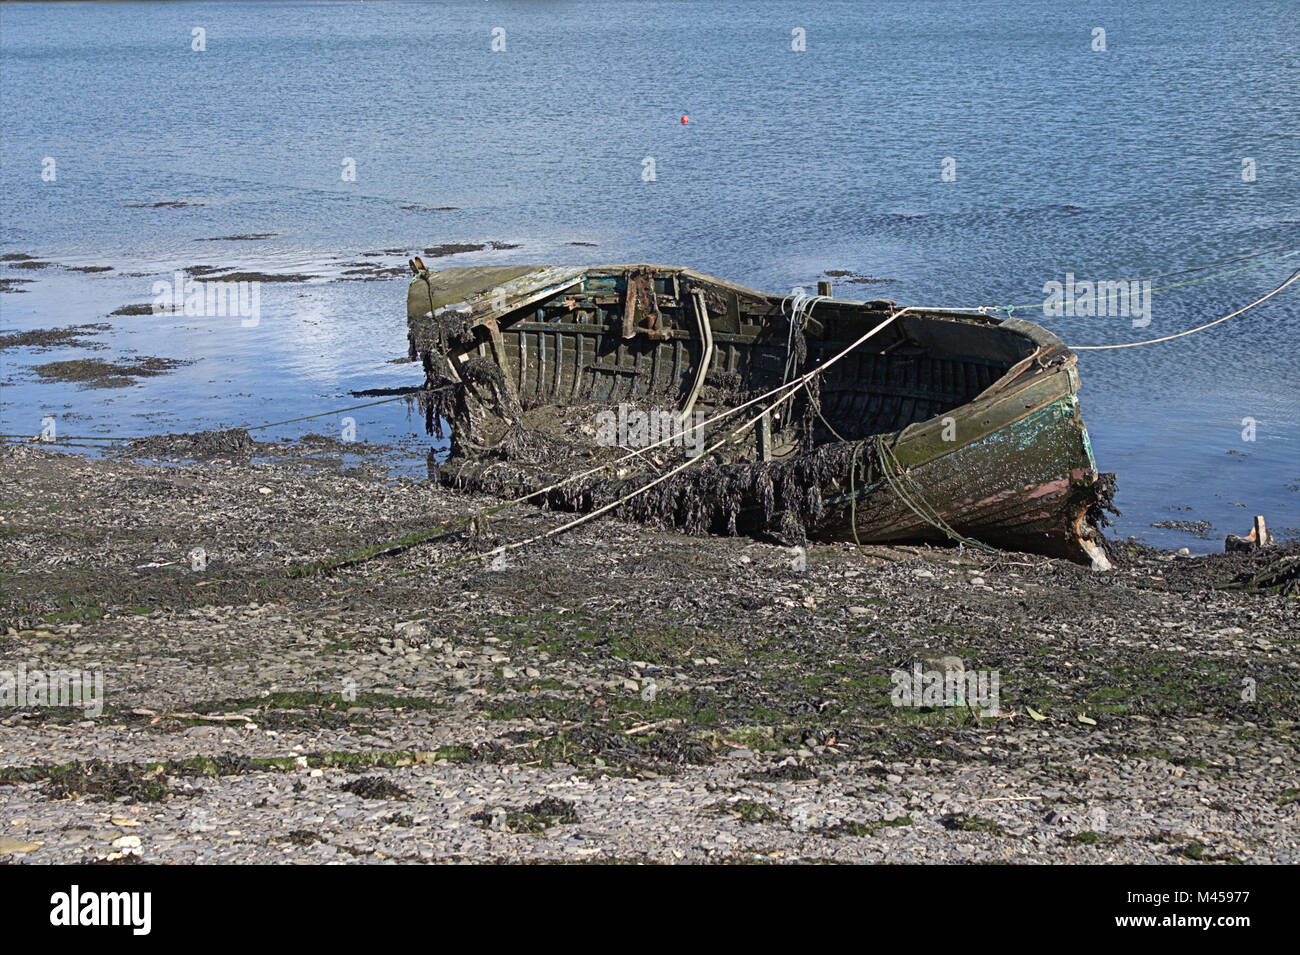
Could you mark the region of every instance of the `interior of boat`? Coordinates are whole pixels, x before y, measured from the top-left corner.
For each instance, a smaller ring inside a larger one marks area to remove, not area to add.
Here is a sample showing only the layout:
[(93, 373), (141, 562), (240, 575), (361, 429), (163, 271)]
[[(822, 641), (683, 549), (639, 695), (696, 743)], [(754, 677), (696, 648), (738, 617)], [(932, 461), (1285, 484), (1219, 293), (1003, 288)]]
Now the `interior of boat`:
[[(526, 270), (452, 269), (429, 273), (429, 308), (420, 300), (411, 308), (413, 352), (421, 332), (435, 315), (457, 378), (483, 381), (482, 364), (501, 368), (490, 389), (476, 388), (481, 401), (499, 389), (496, 428), (483, 413), (475, 415), (477, 450), (498, 443), (513, 417), (527, 430), (590, 445), (608, 443), (597, 439), (599, 412), (620, 407), (655, 413), (668, 409), (685, 421), (696, 421), (770, 390), (835, 356), (898, 309), (893, 302), (769, 295), (683, 268), (626, 266), (565, 270), (542, 276)], [(936, 417), (972, 401), (1037, 348), (1031, 335), (984, 316), (908, 311), (816, 378), (816, 403), (803, 393), (781, 405), (719, 454), (728, 461), (782, 460), (826, 441), (856, 440)], [(711, 440), (753, 416), (743, 412), (706, 429)], [(456, 335), (444, 336), (451, 319), (463, 322)]]

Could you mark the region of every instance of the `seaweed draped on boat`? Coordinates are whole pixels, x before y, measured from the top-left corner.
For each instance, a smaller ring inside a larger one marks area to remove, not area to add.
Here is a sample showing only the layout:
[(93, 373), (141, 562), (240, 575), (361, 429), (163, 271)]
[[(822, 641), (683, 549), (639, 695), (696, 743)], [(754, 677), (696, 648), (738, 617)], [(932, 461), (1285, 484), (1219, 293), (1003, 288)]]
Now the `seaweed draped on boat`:
[(431, 452), (431, 470), (444, 485), (512, 497), (531, 494), (545, 506), (581, 512), (606, 507), (625, 518), (671, 524), (692, 533), (767, 534), (786, 541), (953, 542), (1026, 550), (1106, 566), (1098, 529), (1113, 492), (1113, 475), (1098, 475), (1078, 406), (1076, 358), (1057, 338), (1035, 325), (1014, 319), (910, 309), (885, 301), (858, 302), (771, 295), (682, 268), (645, 265), (590, 267), (513, 266), (429, 271), (416, 261), (407, 300), (410, 349), (426, 369), (426, 424), (433, 435), (450, 424), (450, 448), (444, 461)]

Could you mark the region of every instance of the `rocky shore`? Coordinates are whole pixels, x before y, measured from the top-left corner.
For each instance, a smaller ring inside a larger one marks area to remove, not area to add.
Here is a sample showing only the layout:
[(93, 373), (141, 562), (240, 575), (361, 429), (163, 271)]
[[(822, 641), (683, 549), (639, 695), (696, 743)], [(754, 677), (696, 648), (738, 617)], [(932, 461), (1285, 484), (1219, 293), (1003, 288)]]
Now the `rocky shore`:
[[(475, 559), (561, 522), (561, 517), (525, 505), (459, 528), (454, 521), (492, 502), (387, 474), (379, 454), (349, 467), (359, 449), (218, 442), (200, 461), (168, 462), (165, 440), (123, 456), (89, 459), (30, 444), (0, 448), (0, 674), (100, 673), (104, 692), (98, 715), (13, 697), (0, 707), (0, 863), (512, 861), (725, 862), (1298, 862), (1298, 599), (1288, 593), (1298, 549), (1192, 558), (1121, 544), (1109, 574), (1033, 556), (908, 547), (786, 546), (748, 538), (700, 538), (618, 521), (591, 522), (546, 544)], [(993, 677), (999, 698), (900, 705), (897, 691), (914, 673)], [(448, 535), (321, 574), (291, 575), (291, 569), (447, 523)]]

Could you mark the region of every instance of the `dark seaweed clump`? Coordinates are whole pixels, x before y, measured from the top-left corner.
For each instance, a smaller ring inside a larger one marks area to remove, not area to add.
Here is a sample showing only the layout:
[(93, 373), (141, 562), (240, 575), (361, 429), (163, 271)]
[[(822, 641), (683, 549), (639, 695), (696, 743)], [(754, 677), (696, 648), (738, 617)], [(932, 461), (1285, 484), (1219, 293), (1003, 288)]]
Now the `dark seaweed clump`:
[[(822, 446), (788, 461), (721, 464), (709, 459), (652, 486), (654, 474), (640, 474), (626, 479), (599, 474), (553, 489), (538, 499), (548, 507), (579, 512), (599, 508), (646, 488), (613, 510), (621, 518), (674, 527), (693, 535), (768, 532), (789, 543), (806, 540), (806, 528), (820, 519), (827, 509), (820, 489), (829, 482), (842, 479), (852, 465), (862, 472), (871, 450), (868, 442), (841, 442)], [(510, 462), (509, 449), (497, 445), (493, 456), (502, 460), (489, 466), (453, 459), (440, 469), (442, 483), (511, 498), (527, 494), (553, 483), (552, 475), (540, 474), (535, 468)], [(536, 451), (555, 441), (545, 435), (534, 438), (511, 434), (510, 445)]]
[(162, 773), (131, 765), (113, 765), (97, 760), (86, 762), (76, 762), (49, 773), (44, 792), (52, 799), (61, 799), (88, 797), (96, 801), (120, 801), (128, 803), (160, 802), (170, 793), (166, 778)]
[(421, 399), (428, 433), (443, 437), (442, 420), (453, 421), (457, 423), (452, 432), (452, 455), (456, 456), (468, 450), (477, 454), (490, 449), (485, 442), (492, 440), (492, 431), (500, 432), (505, 423), (517, 421), (522, 413), (517, 401), (508, 388), (504, 374), (498, 365), (488, 358), (474, 357), (459, 365), (460, 382), (431, 372), (430, 359), (426, 358), (427, 388)]
[(130, 454), (137, 457), (173, 457), (200, 460), (220, 458), (246, 459), (255, 451), (256, 443), (245, 428), (210, 430), (185, 434), (169, 434), (132, 440), (127, 446)]
[(87, 347), (91, 345), (86, 336), (109, 330), (112, 326), (102, 323), (78, 325), (52, 329), (37, 329), (0, 335), (0, 350), (15, 347), (24, 347), (45, 349), (61, 347)]
[(404, 788), (388, 780), (378, 776), (363, 776), (341, 786), (340, 789), (365, 799), (384, 800), (409, 799), (410, 795)]
[(485, 828), (498, 826), (509, 831), (523, 833), (536, 833), (555, 825), (578, 823), (580, 819), (573, 803), (554, 797), (548, 797), (516, 810), (499, 807), (487, 807), (470, 815), (470, 821)]
[(412, 362), (422, 355), (426, 356), (426, 372), (431, 371), (432, 354), (430, 349), (435, 347), (440, 355), (445, 355), (450, 344), (472, 344), (475, 340), (474, 335), (469, 325), (468, 313), (444, 308), (437, 314), (427, 316), (422, 320), (424, 324), (417, 335), (415, 330), (408, 334), (408, 356)]
[(91, 359), (80, 359), (49, 362), (32, 367), (39, 377), (46, 380), (82, 383), (85, 387), (102, 388), (126, 387), (135, 383), (136, 378), (158, 376), (192, 363), (184, 360), (153, 357), (140, 357), (114, 362), (107, 362)]

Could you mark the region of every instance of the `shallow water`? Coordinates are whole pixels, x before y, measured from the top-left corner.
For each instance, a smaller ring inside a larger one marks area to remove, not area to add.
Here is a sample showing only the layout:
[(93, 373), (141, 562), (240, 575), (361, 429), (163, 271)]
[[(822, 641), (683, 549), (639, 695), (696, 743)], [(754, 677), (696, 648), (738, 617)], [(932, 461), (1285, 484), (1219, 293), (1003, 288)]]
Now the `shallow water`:
[[(0, 431), (35, 435), (48, 414), (65, 434), (135, 434), (264, 423), (356, 404), (351, 392), (418, 384), (419, 367), (404, 363), (404, 279), (339, 281), (357, 261), (397, 266), (422, 248), (455, 241), (519, 245), (427, 261), (431, 264), (648, 261), (682, 264), (763, 289), (809, 288), (829, 268), (890, 281), (836, 286), (837, 295), (941, 306), (1038, 303), (1049, 280), (1116, 280), (1179, 269), (1300, 242), (1300, 32), (1292, 1), (1093, 3), (1068, 12), (1048, 3), (706, 3), (400, 3), (0, 4), (0, 250), (57, 263), (34, 271), (0, 265), (0, 278), (34, 279), (24, 292), (0, 292), (0, 331), (110, 322), (100, 350), (0, 350)], [(1100, 468), (1120, 473), (1120, 533), (1204, 552), (1263, 512), (1276, 530), (1300, 525), (1300, 407), (1293, 373), (1300, 350), (1300, 293), (1295, 286), (1256, 310), (1207, 332), (1149, 348), (1081, 353), (1082, 402)], [(1150, 324), (1136, 329), (1129, 318), (1050, 318), (1032, 309), (1019, 312), (1077, 345), (1159, 337), (1226, 314), (1276, 286), (1300, 264), (1294, 256), (1155, 280)], [(177, 316), (106, 317), (116, 308), (153, 301), (153, 282), (194, 264), (313, 275), (311, 281), (261, 285), (261, 322)], [(113, 360), (133, 355), (192, 360), (179, 370), (112, 390), (39, 379), (32, 365), (77, 357)], [(402, 401), (351, 413), (360, 441), (404, 443), (414, 461), (429, 442)], [(341, 432), (341, 415), (259, 433), (260, 438)], [(1148, 526), (1164, 520), (1210, 520), (1209, 540)], [(506, 51), (491, 52), (493, 27), (506, 29)], [(1091, 51), (1093, 28), (1106, 29), (1106, 52)], [(791, 50), (793, 28), (806, 30), (807, 51)], [(193, 28), (206, 29), (206, 51), (191, 50)], [(73, 265), (112, 265), (111, 273), (73, 273)], [(355, 159), (356, 181), (342, 181), (343, 159)], [(945, 156), (956, 160), (954, 182), (941, 178)], [(46, 157), (55, 160), (56, 181), (41, 179)], [(1245, 157), (1254, 160), (1256, 181), (1242, 181)], [(1242, 440), (1245, 418), (1255, 420), (1255, 441)], [(645, 158), (654, 158), (655, 181), (642, 180)], [(1234, 274), (1164, 290), (1224, 270)]]

